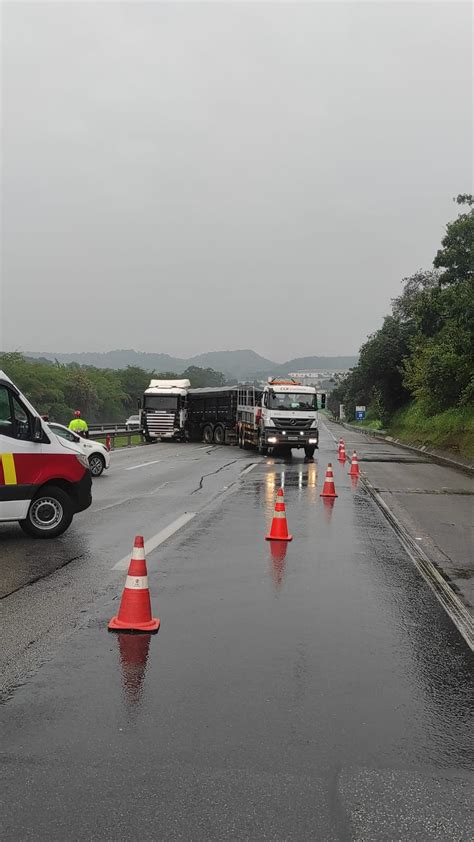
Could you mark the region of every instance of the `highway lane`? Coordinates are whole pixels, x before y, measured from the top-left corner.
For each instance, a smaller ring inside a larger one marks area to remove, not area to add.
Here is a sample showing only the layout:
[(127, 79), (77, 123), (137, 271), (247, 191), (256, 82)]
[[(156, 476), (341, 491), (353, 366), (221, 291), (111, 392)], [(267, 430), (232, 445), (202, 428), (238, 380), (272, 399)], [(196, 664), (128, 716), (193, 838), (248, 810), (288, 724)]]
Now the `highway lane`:
[(117, 450), (112, 456), (112, 467), (93, 483), (93, 503), (91, 508), (75, 517), (72, 526), (63, 536), (53, 541), (34, 541), (25, 536), (16, 524), (0, 525), (0, 630), (3, 645), (0, 649), (0, 672), (3, 694), (8, 693), (11, 686), (22, 681), (26, 671), (33, 669), (45, 658), (56, 641), (72, 630), (82, 621), (91, 601), (121, 573), (112, 567), (129, 553), (135, 533), (151, 538), (176, 521), (187, 511), (198, 513), (240, 478), (240, 473), (255, 461), (255, 455), (232, 448), (221, 448), (189, 444), (164, 443), (151, 446)]
[[(109, 586), (97, 582), (82, 623), (66, 638), (50, 642), (49, 659), (3, 706), (3, 837), (7, 840), (199, 839), (350, 840), (466, 840), (472, 837), (470, 772), (471, 654), (362, 485), (350, 482), (346, 467), (334, 465), (338, 499), (330, 506), (319, 498), (327, 461), (334, 457), (334, 443), (324, 431), (317, 461), (260, 459), (226, 447), (198, 457), (181, 481), (192, 499), (197, 477), (236, 458), (238, 462), (211, 476), (203, 507), (182, 530), (147, 556), (154, 609), (163, 622), (158, 636), (108, 635), (105, 624), (115, 610), (125, 574), (112, 568), (123, 552), (122, 532), (129, 532), (138, 515), (145, 527), (160, 527), (141, 509), (156, 506), (155, 495), (117, 505), (119, 487), (96, 500), (96, 543), (105, 546), (106, 564), (92, 557), (69, 565), (70, 583), (63, 582), (64, 569), (26, 589), (35, 594), (48, 580), (59, 600), (65, 588), (75, 593), (87, 569), (109, 571)], [(290, 545), (271, 545), (264, 541), (279, 484), (283, 483), (293, 541)], [(161, 463), (127, 473), (152, 472), (149, 489), (163, 481)], [(184, 497), (177, 486), (167, 517), (182, 511)], [(120, 457), (122, 471), (140, 462), (131, 451)], [(251, 460), (258, 465), (224, 492)]]
[(474, 606), (474, 478), (466, 473), (448, 466), (441, 465), (421, 455), (340, 426), (325, 419), (323, 423), (330, 437), (338, 441), (341, 434), (345, 440), (348, 453), (357, 449), (360, 461), (360, 466), (382, 499), (408, 532), (419, 544), (472, 612)]

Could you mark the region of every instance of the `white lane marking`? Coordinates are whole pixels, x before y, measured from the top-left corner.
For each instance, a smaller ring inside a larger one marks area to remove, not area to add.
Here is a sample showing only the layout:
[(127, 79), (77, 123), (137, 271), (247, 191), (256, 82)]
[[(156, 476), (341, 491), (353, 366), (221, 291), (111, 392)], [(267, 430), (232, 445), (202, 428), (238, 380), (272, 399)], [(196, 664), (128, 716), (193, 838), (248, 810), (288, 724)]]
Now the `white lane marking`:
[[(183, 527), (196, 516), (196, 513), (188, 512), (180, 516), (174, 521), (154, 536), (145, 542), (145, 554), (148, 555), (161, 544)], [(129, 554), (116, 563), (112, 568), (116, 570), (127, 570), (131, 561), (132, 549)]]
[(123, 469), (127, 471), (133, 470), (150, 465), (156, 464), (161, 462), (163, 460), (156, 460), (148, 462), (142, 463), (141, 463), (137, 465), (125, 468)]
[(241, 477), (247, 474), (256, 467), (256, 463), (253, 463), (248, 466), (242, 471), (240, 475)]
[(169, 484), (169, 483), (170, 482), (166, 481), (164, 482), (155, 488), (150, 492), (150, 496), (154, 494)]
[(321, 417), (319, 417), (320, 422), (327, 432), (331, 437), (336, 444), (337, 440), (337, 439), (329, 429)]

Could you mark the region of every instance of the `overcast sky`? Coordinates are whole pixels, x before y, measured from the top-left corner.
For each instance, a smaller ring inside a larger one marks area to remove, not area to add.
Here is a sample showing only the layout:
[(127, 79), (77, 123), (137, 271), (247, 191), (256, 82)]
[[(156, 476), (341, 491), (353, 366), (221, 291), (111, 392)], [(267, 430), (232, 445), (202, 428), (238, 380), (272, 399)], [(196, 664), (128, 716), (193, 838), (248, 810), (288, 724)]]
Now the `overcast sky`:
[(3, 174), (2, 349), (72, 351), (129, 348), (186, 356), (208, 350), (251, 348), (278, 361), (301, 355), (355, 353), (367, 334), (378, 328), (403, 277), (431, 264), (447, 221), (457, 214), (451, 197), (471, 189), (470, 150), (470, 5), (466, 3), (139, 3), (3, 3), (3, 83), (2, 106)]

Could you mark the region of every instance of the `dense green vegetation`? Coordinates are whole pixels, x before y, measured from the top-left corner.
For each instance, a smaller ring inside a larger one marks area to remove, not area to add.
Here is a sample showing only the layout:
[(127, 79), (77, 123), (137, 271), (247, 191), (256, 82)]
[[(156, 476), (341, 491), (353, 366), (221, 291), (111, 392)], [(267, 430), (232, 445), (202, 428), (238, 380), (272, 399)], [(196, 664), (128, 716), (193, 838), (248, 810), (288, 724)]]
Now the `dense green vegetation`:
[(464, 193), (455, 200), (466, 209), (455, 220), (447, 225), (446, 234), (433, 262), (434, 268), (426, 271), (421, 270), (405, 280), (402, 294), (392, 302), (392, 313), (385, 318), (381, 328), (369, 337), (360, 350), (359, 362), (329, 397), (329, 407), (336, 414), (340, 402), (344, 404), (347, 419), (353, 419), (357, 403), (369, 407), (369, 420), (409, 440), (455, 449), (464, 454), (472, 453), (472, 437), (474, 421), (474, 295), (473, 266), (474, 222), (473, 197)]
[(70, 420), (75, 409), (80, 409), (87, 422), (121, 422), (137, 410), (137, 402), (152, 377), (165, 379), (188, 378), (194, 387), (217, 386), (225, 384), (225, 377), (221, 372), (192, 366), (179, 375), (173, 372), (152, 372), (133, 366), (122, 369), (101, 369), (90, 366), (81, 366), (76, 363), (64, 364), (29, 359), (18, 353), (1, 353), (0, 358), (0, 367), (26, 395), (41, 413), (49, 415), (50, 420), (65, 423)]

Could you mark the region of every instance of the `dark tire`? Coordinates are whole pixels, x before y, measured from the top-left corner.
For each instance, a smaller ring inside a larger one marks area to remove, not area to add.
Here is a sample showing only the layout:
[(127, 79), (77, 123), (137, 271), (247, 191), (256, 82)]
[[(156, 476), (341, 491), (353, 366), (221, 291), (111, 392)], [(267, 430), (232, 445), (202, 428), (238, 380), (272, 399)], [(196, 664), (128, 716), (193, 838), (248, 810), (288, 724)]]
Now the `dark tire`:
[(225, 444), (225, 430), (223, 426), (217, 425), (214, 430), (214, 443), (217, 445), (221, 445)]
[(88, 460), (91, 473), (92, 477), (99, 477), (103, 473), (105, 466), (105, 461), (102, 455), (98, 453), (91, 455)]
[(304, 447), (305, 455), (308, 459), (313, 458), (315, 450), (315, 447), (313, 446)]
[(150, 436), (145, 434), (145, 441), (150, 444), (155, 440), (150, 437)]
[(238, 439), (238, 445), (240, 449), (243, 449), (244, 447), (243, 431), (241, 430), (239, 430)]
[(203, 434), (203, 441), (207, 444), (212, 444), (213, 442), (213, 429), (211, 425), (207, 425), (204, 427)]
[(31, 502), (26, 519), (20, 521), (20, 525), (24, 532), (32, 537), (45, 539), (54, 538), (62, 534), (69, 526), (72, 520), (74, 511), (71, 499), (68, 494), (61, 489), (53, 486), (44, 486)]
[(267, 455), (268, 453), (268, 449), (267, 445), (263, 442), (261, 435), (258, 440), (258, 444), (257, 448), (260, 455)]

